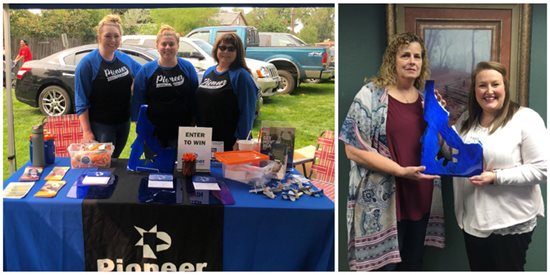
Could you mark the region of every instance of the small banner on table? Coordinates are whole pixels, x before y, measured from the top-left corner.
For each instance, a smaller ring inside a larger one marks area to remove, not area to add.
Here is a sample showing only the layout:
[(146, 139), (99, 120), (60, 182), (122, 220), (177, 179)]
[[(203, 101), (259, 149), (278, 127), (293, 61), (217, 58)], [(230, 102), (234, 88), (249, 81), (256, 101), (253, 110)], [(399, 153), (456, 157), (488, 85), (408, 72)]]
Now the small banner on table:
[(181, 205), (143, 204), (128, 204), (123, 207), (119, 204), (89, 200), (83, 204), (83, 220), (86, 271), (221, 271), (223, 267), (223, 207), (197, 207)]

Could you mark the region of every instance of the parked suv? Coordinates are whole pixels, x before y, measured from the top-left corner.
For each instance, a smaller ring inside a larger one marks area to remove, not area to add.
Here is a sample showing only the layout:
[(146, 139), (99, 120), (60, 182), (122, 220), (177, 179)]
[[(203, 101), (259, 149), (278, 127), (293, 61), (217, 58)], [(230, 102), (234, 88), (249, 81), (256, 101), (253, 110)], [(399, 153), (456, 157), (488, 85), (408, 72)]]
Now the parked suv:
[[(211, 56), (212, 48), (213, 46), (204, 40), (182, 37), (180, 40), (180, 46), (178, 51), (178, 55), (190, 62), (197, 68), (204, 70), (216, 64), (215, 59)], [(281, 81), (276, 68), (273, 64), (253, 59), (246, 58), (247, 65), (251, 70), (255, 81), (259, 88), (262, 97), (268, 97), (276, 94)], [(122, 37), (122, 45), (137, 45), (139, 46), (154, 48), (156, 47), (156, 35), (127, 35)]]

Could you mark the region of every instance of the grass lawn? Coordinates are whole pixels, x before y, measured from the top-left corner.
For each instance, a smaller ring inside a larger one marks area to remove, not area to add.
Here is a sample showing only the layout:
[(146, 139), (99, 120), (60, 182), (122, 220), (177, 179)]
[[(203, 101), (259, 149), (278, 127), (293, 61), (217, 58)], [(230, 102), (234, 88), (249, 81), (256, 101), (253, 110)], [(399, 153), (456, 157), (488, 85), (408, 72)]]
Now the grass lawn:
[[(295, 148), (316, 144), (317, 136), (325, 129), (334, 130), (334, 111), (335, 95), (333, 82), (326, 83), (304, 83), (290, 95), (280, 95), (265, 99), (259, 116), (254, 125), (253, 136), (257, 138), (262, 122), (273, 121), (281, 122), (285, 125), (296, 128)], [(14, 131), (17, 168), (19, 168), (29, 161), (29, 137), (32, 127), (42, 121), (43, 117), (39, 110), (17, 101), (13, 93), (13, 101)], [(4, 88), (3, 134), (3, 180), (9, 178), (8, 147), (6, 93)], [(130, 154), (130, 146), (135, 138), (135, 124), (132, 124), (127, 144), (120, 158), (128, 158)]]

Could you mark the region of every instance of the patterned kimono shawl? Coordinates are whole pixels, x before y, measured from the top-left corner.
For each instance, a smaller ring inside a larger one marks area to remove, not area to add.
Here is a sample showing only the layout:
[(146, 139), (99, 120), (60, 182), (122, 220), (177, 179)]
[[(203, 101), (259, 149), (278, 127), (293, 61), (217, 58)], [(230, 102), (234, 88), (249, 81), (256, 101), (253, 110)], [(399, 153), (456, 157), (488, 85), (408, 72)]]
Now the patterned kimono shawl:
[[(351, 270), (371, 270), (378, 269), (388, 264), (401, 262), (398, 246), (396, 207), (396, 186), (394, 176), (370, 170), (351, 161), (349, 189), (347, 204), (347, 224), (349, 265)], [(339, 139), (348, 144), (360, 149), (368, 151), (375, 151), (384, 156), (391, 158), (386, 139), (386, 126), (388, 103), (388, 95), (385, 89), (378, 88), (371, 82), (362, 87), (355, 97), (342, 126)], [(431, 211), (425, 238), (425, 245), (444, 248), (444, 225), (443, 210), (440, 180), (435, 180), (433, 191)]]

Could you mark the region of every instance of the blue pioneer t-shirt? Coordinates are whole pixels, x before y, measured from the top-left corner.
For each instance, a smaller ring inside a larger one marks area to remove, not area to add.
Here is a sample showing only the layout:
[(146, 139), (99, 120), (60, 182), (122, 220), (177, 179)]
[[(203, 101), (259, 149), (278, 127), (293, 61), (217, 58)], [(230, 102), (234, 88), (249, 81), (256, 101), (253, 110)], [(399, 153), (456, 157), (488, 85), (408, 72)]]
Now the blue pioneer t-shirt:
[(203, 127), (213, 127), (212, 140), (219, 141), (224, 141), (224, 150), (227, 151), (231, 150), (237, 138), (241, 139), (245, 139), (252, 128), (253, 120), (254, 122), (258, 89), (250, 73), (243, 68), (232, 68), (224, 72), (216, 72), (215, 65), (206, 70), (201, 83), (197, 91), (197, 125)]
[(120, 123), (128, 120), (130, 116), (130, 106), (132, 78), (129, 67), (117, 59), (112, 63), (102, 62), (96, 77), (93, 82), (92, 86), (93, 91), (90, 96), (89, 101), (90, 99), (89, 117), (91, 121), (109, 124)]
[(84, 57), (77, 66), (75, 74), (75, 104), (76, 114), (80, 114), (89, 109), (89, 119), (92, 121), (107, 124), (117, 124), (127, 121), (130, 117), (130, 108), (131, 88), (134, 76), (141, 67), (141, 65), (124, 53), (116, 51), (113, 60), (109, 61), (105, 61), (101, 56), (97, 48)]
[(148, 104), (147, 117), (155, 127), (154, 135), (158, 137), (162, 144), (166, 146), (171, 142), (177, 140), (178, 134), (178, 128), (181, 126), (192, 126), (194, 114), (195, 91), (198, 85), (198, 78), (195, 70), (192, 64), (185, 60), (178, 58), (178, 65), (170, 68), (160, 66), (157, 61), (152, 61), (144, 65), (142, 70), (137, 74), (134, 85), (134, 95), (132, 101), (132, 119), (136, 120), (139, 113), (139, 109), (142, 104)]
[(212, 127), (212, 140), (219, 141), (224, 141), (224, 151), (232, 150), (232, 147), (236, 140), (234, 133), (237, 126), (237, 122), (239, 115), (237, 97), (233, 92), (230, 78), (228, 73), (218, 74), (213, 69), (209, 74), (204, 76), (203, 80), (197, 91), (198, 126), (205, 127)]

